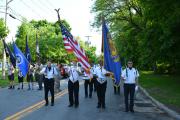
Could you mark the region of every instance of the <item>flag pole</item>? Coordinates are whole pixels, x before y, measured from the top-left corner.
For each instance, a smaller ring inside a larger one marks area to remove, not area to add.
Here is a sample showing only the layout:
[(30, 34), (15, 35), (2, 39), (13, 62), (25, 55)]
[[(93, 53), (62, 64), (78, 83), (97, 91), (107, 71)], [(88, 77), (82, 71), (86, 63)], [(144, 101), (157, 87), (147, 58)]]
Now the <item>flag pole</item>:
[(103, 56), (102, 57), (102, 61), (103, 59), (102, 63), (103, 61), (103, 67), (105, 63), (104, 62), (105, 62), (104, 57), (104, 38), (103, 27), (104, 17), (101, 13), (101, 17), (102, 27), (102, 43), (101, 48), (102, 46), (101, 51)]
[(58, 22), (61, 22), (59, 11), (60, 11), (60, 8), (54, 10), (57, 12), (58, 18)]

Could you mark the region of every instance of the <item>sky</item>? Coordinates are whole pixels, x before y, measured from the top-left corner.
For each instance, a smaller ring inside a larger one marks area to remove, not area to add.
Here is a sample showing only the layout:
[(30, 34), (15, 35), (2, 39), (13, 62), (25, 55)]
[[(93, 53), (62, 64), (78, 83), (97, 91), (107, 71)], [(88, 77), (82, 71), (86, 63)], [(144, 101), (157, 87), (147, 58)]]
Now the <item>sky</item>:
[[(97, 29), (90, 26), (90, 22), (91, 24), (93, 22), (94, 14), (90, 12), (93, 2), (93, 0), (14, 0), (8, 4), (9, 7), (7, 11), (20, 20), (14, 19), (8, 16), (7, 19), (7, 25), (10, 31), (10, 33), (7, 38), (7, 41), (11, 41), (15, 36), (17, 29), (21, 24), (22, 17), (24, 17), (29, 21), (33, 20), (31, 19), (38, 20), (45, 19), (50, 22), (54, 22), (57, 21), (57, 14), (54, 9), (60, 8), (60, 11), (61, 19), (65, 19), (70, 25), (72, 29), (71, 33), (75, 36), (79, 36), (83, 41), (87, 41), (88, 39), (88, 38), (84, 36), (91, 36), (89, 39), (91, 41), (91, 45), (96, 46), (97, 49), (96, 54), (100, 55), (101, 47), (101, 33), (99, 30), (97, 33)], [(5, 14), (1, 12), (5, 11), (4, 7), (6, 2), (6, 0), (0, 0), (0, 14), (0, 18), (4, 18)]]

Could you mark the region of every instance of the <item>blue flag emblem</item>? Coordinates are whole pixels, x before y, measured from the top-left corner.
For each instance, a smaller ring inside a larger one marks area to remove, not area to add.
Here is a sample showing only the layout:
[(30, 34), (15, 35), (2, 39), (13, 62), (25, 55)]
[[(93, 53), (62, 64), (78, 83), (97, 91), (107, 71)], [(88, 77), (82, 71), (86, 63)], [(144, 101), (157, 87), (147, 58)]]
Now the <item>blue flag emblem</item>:
[(13, 43), (14, 53), (16, 57), (16, 61), (18, 66), (21, 71), (23, 76), (25, 77), (28, 71), (28, 67), (29, 63), (24, 55), (16, 45), (17, 44)]
[(108, 71), (112, 72), (114, 74), (115, 84), (119, 85), (120, 81), (121, 71), (121, 65), (118, 54), (117, 53), (115, 47), (111, 38), (111, 36), (107, 26), (106, 25), (105, 21), (103, 21), (102, 30), (103, 44), (104, 60), (104, 68)]

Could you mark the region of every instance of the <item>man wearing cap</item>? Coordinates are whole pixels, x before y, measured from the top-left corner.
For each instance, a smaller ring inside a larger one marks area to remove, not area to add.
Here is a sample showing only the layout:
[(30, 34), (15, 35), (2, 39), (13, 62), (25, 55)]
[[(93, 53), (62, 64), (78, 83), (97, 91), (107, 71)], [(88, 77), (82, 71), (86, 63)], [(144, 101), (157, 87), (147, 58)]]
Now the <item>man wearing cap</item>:
[[(137, 77), (138, 79), (139, 75), (138, 71), (134, 68), (133, 67), (133, 63), (130, 59), (128, 62), (128, 68), (124, 69), (121, 76), (124, 81), (124, 89), (125, 105), (125, 112), (128, 112), (130, 109), (130, 112), (134, 113), (134, 108), (133, 110), (134, 102), (134, 98), (135, 88), (137, 81)], [(130, 94), (130, 106), (128, 100), (129, 96)]]

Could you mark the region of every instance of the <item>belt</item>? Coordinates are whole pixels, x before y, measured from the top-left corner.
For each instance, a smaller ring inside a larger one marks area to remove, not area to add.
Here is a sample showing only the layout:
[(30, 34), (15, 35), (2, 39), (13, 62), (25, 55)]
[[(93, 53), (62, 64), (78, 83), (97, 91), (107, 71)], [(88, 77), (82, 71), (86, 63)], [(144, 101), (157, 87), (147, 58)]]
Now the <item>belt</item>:
[(47, 79), (53, 79), (55, 78), (50, 78), (44, 77)]

